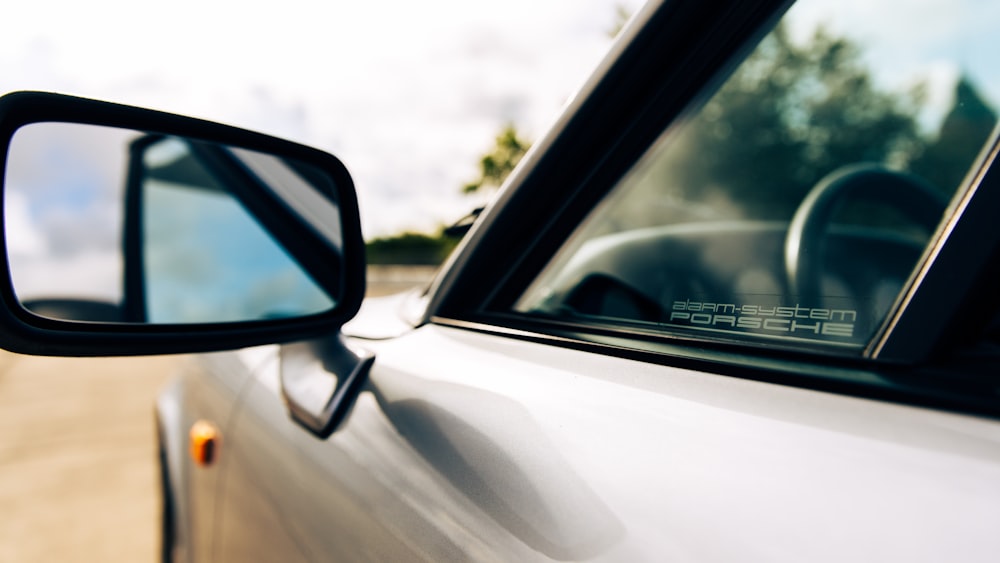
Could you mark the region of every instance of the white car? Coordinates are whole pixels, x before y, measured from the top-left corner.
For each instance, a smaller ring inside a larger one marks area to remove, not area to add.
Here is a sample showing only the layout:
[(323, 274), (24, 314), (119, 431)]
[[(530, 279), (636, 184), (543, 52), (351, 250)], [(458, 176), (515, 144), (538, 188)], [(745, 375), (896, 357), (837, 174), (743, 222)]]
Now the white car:
[(997, 321), (1000, 246), (997, 108), (1000, 104), (996, 6), (983, 2), (930, 0), (688, 2), (655, 0), (638, 13), (566, 113), (528, 154), (427, 289), (365, 301), (364, 249), (351, 177), (337, 159), (320, 151), (246, 131), (177, 116), (52, 94), (16, 93), (0, 99), (7, 276), (0, 276), (0, 345), (15, 352), (57, 355), (196, 353), (156, 402), (164, 503), (164, 561), (996, 561), (1000, 556), (1000, 336)]

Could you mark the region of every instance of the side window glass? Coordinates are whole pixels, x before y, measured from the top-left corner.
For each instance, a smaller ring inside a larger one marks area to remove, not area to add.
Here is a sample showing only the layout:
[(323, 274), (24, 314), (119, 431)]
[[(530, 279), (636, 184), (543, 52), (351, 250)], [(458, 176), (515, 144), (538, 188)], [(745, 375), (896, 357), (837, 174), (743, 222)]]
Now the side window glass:
[(273, 318), (321, 312), (334, 307), (334, 302), (267, 232), (228, 189), (218, 182), (205, 166), (192, 156), (184, 142), (174, 139), (164, 139), (147, 148), (143, 154), (142, 209), (141, 214), (142, 274), (147, 322), (164, 323), (217, 322)]
[(804, 0), (795, 4), (710, 96), (664, 133), (575, 232), (516, 303), (517, 312), (727, 340), (814, 343), (823, 346), (859, 348), (870, 339), (901, 292), (953, 195), (965, 182), (994, 138), (1000, 94), (1000, 68), (990, 55), (997, 50), (993, 24), (1000, 19), (1000, 7), (988, 3), (927, 0), (918, 11), (902, 0), (855, 2)]

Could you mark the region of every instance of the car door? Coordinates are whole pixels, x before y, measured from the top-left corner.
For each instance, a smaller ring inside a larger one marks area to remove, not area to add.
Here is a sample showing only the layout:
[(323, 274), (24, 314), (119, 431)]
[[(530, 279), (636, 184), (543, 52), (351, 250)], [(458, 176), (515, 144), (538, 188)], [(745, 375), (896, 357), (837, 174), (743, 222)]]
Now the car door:
[[(179, 519), (169, 524), (176, 527), (173, 533), (182, 536), (183, 550), (193, 560), (211, 560), (218, 494), (232, 461), (227, 454), (218, 455), (224, 451), (224, 440), (228, 433), (241, 390), (248, 382), (251, 374), (259, 370), (277, 369), (276, 361), (266, 347), (188, 357), (179, 362), (177, 370), (180, 375), (171, 382), (158, 401), (160, 443), (165, 452), (170, 450), (176, 457), (163, 459), (163, 463), (173, 464), (164, 483), (167, 502), (174, 503), (172, 516)], [(199, 425), (210, 429), (216, 450), (211, 458), (195, 460), (191, 451), (190, 435)], [(180, 552), (176, 538), (165, 537), (165, 548)]]
[[(293, 424), (282, 403), (280, 373), (262, 373), (248, 387), (227, 446), (235, 461), (223, 487), (219, 559), (388, 560), (990, 560), (999, 547), (993, 524), (1000, 521), (1000, 427), (990, 379), (997, 358), (975, 346), (994, 305), (968, 312), (989, 284), (996, 234), (987, 217), (994, 186), (996, 66), (975, 61), (990, 44), (970, 9), (943, 38), (936, 22), (957, 9), (943, 2), (894, 25), (859, 26), (864, 14), (857, 5), (804, 0), (776, 19), (768, 5), (739, 5), (720, 15), (674, 3), (647, 7), (608, 64), (513, 179), (426, 296), (395, 303), (402, 311), (422, 310), (407, 333), (353, 339), (377, 358), (351, 409), (328, 439), (319, 439)], [(944, 55), (969, 75), (952, 75), (950, 102), (924, 103), (886, 85), (906, 64), (932, 73)], [(322, 370), (322, 341), (282, 347), (283, 372)], [(899, 3), (879, 2), (880, 11), (907, 15)]]
[[(322, 443), (283, 420), (274, 394), (261, 397), (276, 413), (267, 426), (239, 421), (258, 436), (248, 443), (239, 430), (234, 436), (256, 454), (237, 458), (228, 476), (222, 559), (280, 555), (285, 559), (572, 560), (793, 560), (989, 558), (996, 541), (991, 523), (997, 519), (996, 423), (960, 415), (569, 350), (552, 353), (551, 346), (450, 328), (430, 326), (378, 349), (382, 359), (342, 429)], [(422, 353), (428, 347), (480, 366), (472, 372), (458, 362), (442, 365)], [(270, 481), (236, 479), (253, 467), (267, 467), (259, 476)], [(268, 450), (257, 450), (277, 433), (272, 423), (285, 432)], [(241, 417), (257, 416), (258, 402), (249, 400)]]

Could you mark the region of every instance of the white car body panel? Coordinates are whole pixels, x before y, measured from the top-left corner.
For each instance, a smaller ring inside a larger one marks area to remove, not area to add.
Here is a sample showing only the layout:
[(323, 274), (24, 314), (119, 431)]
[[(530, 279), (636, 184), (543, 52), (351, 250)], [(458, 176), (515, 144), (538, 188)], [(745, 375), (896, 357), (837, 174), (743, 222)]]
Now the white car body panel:
[(1000, 424), (992, 420), (643, 363), (429, 324), (393, 340), (364, 342), (378, 357), (366, 386), (339, 431), (322, 442), (292, 423), (280, 398), (276, 369), (258, 369), (229, 431), (223, 453), (229, 457), (213, 559), (329, 560), (340, 555), (351, 559), (596, 560), (798, 561), (891, 560), (924, 561), (993, 561), (1000, 548)]

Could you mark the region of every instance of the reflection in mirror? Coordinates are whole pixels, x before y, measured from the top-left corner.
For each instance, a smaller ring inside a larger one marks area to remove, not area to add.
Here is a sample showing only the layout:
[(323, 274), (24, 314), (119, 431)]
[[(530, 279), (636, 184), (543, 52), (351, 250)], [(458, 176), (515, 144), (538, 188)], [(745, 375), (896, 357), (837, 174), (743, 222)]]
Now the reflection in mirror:
[(136, 131), (67, 123), (34, 123), (18, 129), (11, 142), (4, 181), (4, 221), (8, 255), (15, 293), (25, 308), (40, 316), (75, 321), (149, 323), (209, 323), (281, 318), (322, 313), (337, 306), (340, 281), (328, 271), (307, 266), (315, 257), (315, 243), (300, 236), (304, 229), (341, 257), (343, 245), (340, 215), (332, 179), (325, 172), (309, 164), (277, 156), (185, 138), (151, 135)]

